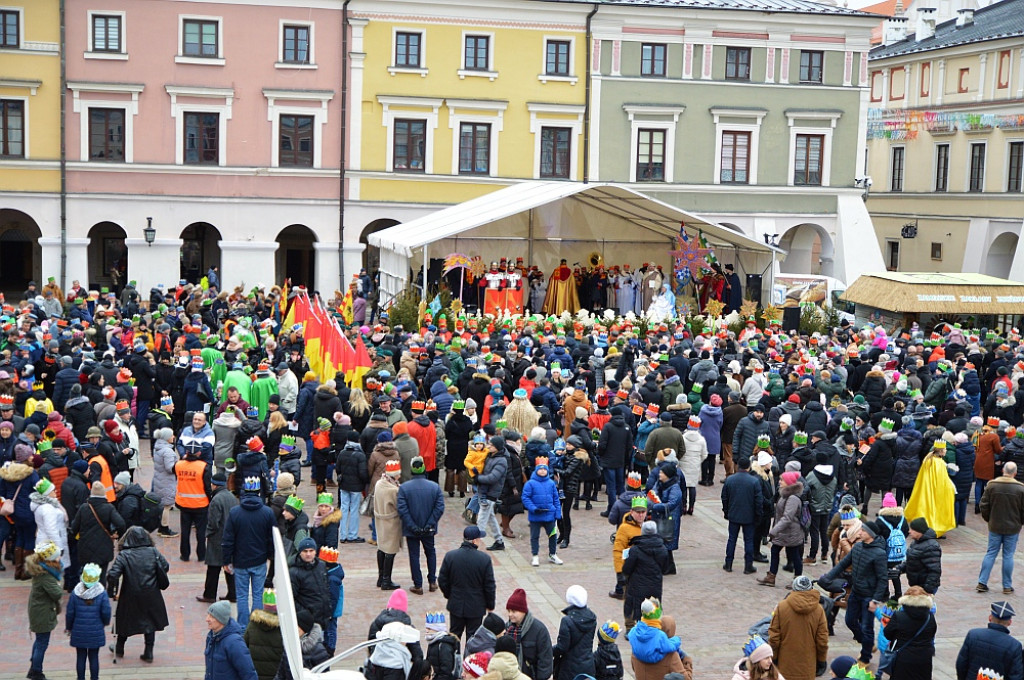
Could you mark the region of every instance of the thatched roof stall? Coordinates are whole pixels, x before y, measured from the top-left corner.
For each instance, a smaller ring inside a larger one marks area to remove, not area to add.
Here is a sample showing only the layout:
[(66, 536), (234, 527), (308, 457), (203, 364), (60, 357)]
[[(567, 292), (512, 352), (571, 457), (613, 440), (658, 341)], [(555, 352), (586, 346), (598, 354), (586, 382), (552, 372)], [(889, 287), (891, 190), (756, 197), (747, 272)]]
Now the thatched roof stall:
[(883, 320), (926, 322), (931, 319), (944, 319), (970, 317), (1016, 317), (1024, 312), (1024, 283), (973, 273), (921, 273), (883, 272), (862, 275), (842, 294), (841, 299), (856, 304), (858, 320), (866, 320), (881, 314)]

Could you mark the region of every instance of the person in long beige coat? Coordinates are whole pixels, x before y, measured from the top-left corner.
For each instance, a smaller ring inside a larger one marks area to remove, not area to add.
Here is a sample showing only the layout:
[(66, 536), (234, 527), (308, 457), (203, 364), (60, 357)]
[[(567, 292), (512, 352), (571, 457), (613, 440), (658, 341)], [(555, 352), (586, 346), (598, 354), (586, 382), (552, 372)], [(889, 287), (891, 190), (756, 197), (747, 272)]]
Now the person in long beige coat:
[(402, 543), (402, 525), (397, 509), (397, 498), (402, 466), (398, 460), (388, 460), (384, 473), (374, 487), (374, 517), (377, 539), (378, 587), (384, 590), (394, 590), (401, 587), (391, 580), (395, 557)]
[(809, 576), (800, 576), (793, 580), (793, 592), (778, 604), (769, 627), (769, 643), (772, 649), (775, 662), (781, 675), (788, 680), (815, 680), (818, 666), (823, 669), (828, 657), (828, 629), (824, 611), (820, 604), (819, 593), (813, 586)]

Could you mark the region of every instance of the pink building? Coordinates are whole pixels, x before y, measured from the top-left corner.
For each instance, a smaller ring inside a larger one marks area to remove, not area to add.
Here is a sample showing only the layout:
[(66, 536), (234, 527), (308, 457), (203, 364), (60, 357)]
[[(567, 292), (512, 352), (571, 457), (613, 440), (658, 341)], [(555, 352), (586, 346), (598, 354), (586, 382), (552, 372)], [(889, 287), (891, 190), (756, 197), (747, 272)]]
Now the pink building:
[[(184, 278), (196, 282), (212, 266), (219, 266), (223, 287), (280, 282), (285, 277), (329, 292), (340, 286), (339, 170), (341, 150), (342, 24), (341, 9), (318, 9), (323, 3), (289, 3), (181, 2), (169, 0), (67, 0), (67, 37), (68, 279), (109, 285), (115, 269), (146, 293), (151, 286)], [(59, 261), (59, 244), (43, 243), (44, 271)], [(156, 238), (148, 244), (144, 230), (150, 217)]]

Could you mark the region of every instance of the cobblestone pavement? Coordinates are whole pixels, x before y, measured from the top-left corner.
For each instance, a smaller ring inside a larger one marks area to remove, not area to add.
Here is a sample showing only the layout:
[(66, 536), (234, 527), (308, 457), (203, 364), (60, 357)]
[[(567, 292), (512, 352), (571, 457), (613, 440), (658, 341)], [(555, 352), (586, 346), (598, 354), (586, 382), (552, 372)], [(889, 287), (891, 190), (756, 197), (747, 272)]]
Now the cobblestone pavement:
[[(754, 580), (766, 571), (760, 563), (758, 575), (744, 576), (740, 568), (730, 575), (721, 570), (727, 526), (720, 511), (720, 484), (711, 489), (699, 487), (695, 515), (683, 519), (680, 550), (675, 554), (679, 575), (665, 577), (664, 609), (676, 617), (685, 650), (694, 657), (696, 678), (729, 678), (749, 626), (770, 613), (777, 601), (786, 595), (782, 575), (779, 588), (759, 587)], [(518, 517), (511, 523), (518, 537), (506, 541), (506, 551), (493, 553), (497, 582), (497, 612), (504, 615), (504, 603), (515, 588), (525, 588), (531, 611), (556, 635), (566, 588), (577, 582), (586, 588), (599, 622), (609, 618), (622, 622), (622, 603), (607, 596), (614, 583), (609, 546), (610, 525), (598, 514), (605, 507), (595, 504), (593, 510), (573, 512), (574, 532), (571, 547), (559, 553), (566, 564), (531, 567), (526, 517)], [(206, 566), (178, 561), (177, 539), (155, 539), (171, 566), (171, 586), (165, 593), (170, 621), (169, 629), (157, 634), (154, 664), (140, 662), (142, 639), (130, 638), (124, 658), (115, 665), (109, 652), (101, 652), (101, 677), (124, 677), (140, 680), (159, 677), (200, 678), (204, 676), (205, 605), (194, 600), (201, 592)], [(1017, 596), (1001, 596), (997, 571), (989, 586), (996, 586), (989, 595), (976, 594), (974, 587), (987, 536), (981, 517), (969, 514), (968, 526), (951, 533), (943, 542), (943, 579), (937, 603), (938, 632), (934, 678), (955, 678), (954, 660), (967, 629), (985, 625), (988, 603), (1005, 597), (1021, 609)], [(341, 560), (345, 570), (345, 615), (339, 623), (339, 650), (364, 640), (370, 621), (385, 605), (388, 595), (373, 587), (376, 575), (375, 548), (369, 544), (341, 545)], [(14, 582), (12, 567), (0, 575), (0, 615), (6, 624), (0, 630), (5, 651), (0, 657), (0, 680), (25, 677), (31, 645), (26, 612), (30, 582)], [(57, 627), (43, 668), (49, 678), (74, 678), (74, 653)], [(446, 499), (447, 507), (437, 542), (439, 564), (445, 551), (458, 547), (464, 522), (459, 515), (463, 505), (458, 496)], [(421, 627), (426, 612), (445, 608), (440, 591), (421, 596), (410, 595), (410, 614), (415, 625)], [(856, 655), (857, 646), (840, 620), (830, 641), (830, 659), (840, 654)], [(407, 588), (411, 586), (407, 553), (403, 551), (396, 560), (394, 579)], [(629, 643), (620, 638), (619, 644), (629, 676)], [(312, 505), (313, 489), (304, 483), (300, 494)], [(148, 487), (152, 465), (144, 467), (142, 485)], [(807, 573), (814, 577), (826, 571), (824, 566), (812, 566)], [(342, 665), (356, 669), (360, 661), (351, 659)]]

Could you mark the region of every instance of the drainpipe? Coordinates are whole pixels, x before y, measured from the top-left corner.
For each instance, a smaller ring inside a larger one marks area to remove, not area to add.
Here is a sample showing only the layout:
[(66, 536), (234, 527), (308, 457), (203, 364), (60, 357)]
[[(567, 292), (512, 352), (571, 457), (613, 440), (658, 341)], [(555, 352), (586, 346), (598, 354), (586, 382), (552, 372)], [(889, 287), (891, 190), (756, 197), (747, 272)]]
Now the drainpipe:
[(341, 105), (339, 191), (339, 230), (339, 290), (344, 294), (346, 282), (344, 257), (345, 235), (345, 216), (347, 143), (348, 127), (347, 123), (348, 109), (348, 76), (349, 64), (348, 9), (351, 0), (345, 0), (342, 9), (342, 62), (341, 85)]
[(583, 125), (583, 183), (589, 183), (589, 160), (590, 124), (592, 52), (592, 19), (599, 9), (595, 3), (586, 18), (586, 34), (587, 54), (585, 72), (585, 105)]
[(67, 201), (66, 166), (66, 93), (67, 85), (66, 62), (66, 47), (65, 0), (60, 0), (59, 4), (60, 78), (60, 180), (60, 270), (59, 277), (61, 291), (67, 291), (67, 214), (66, 205)]

